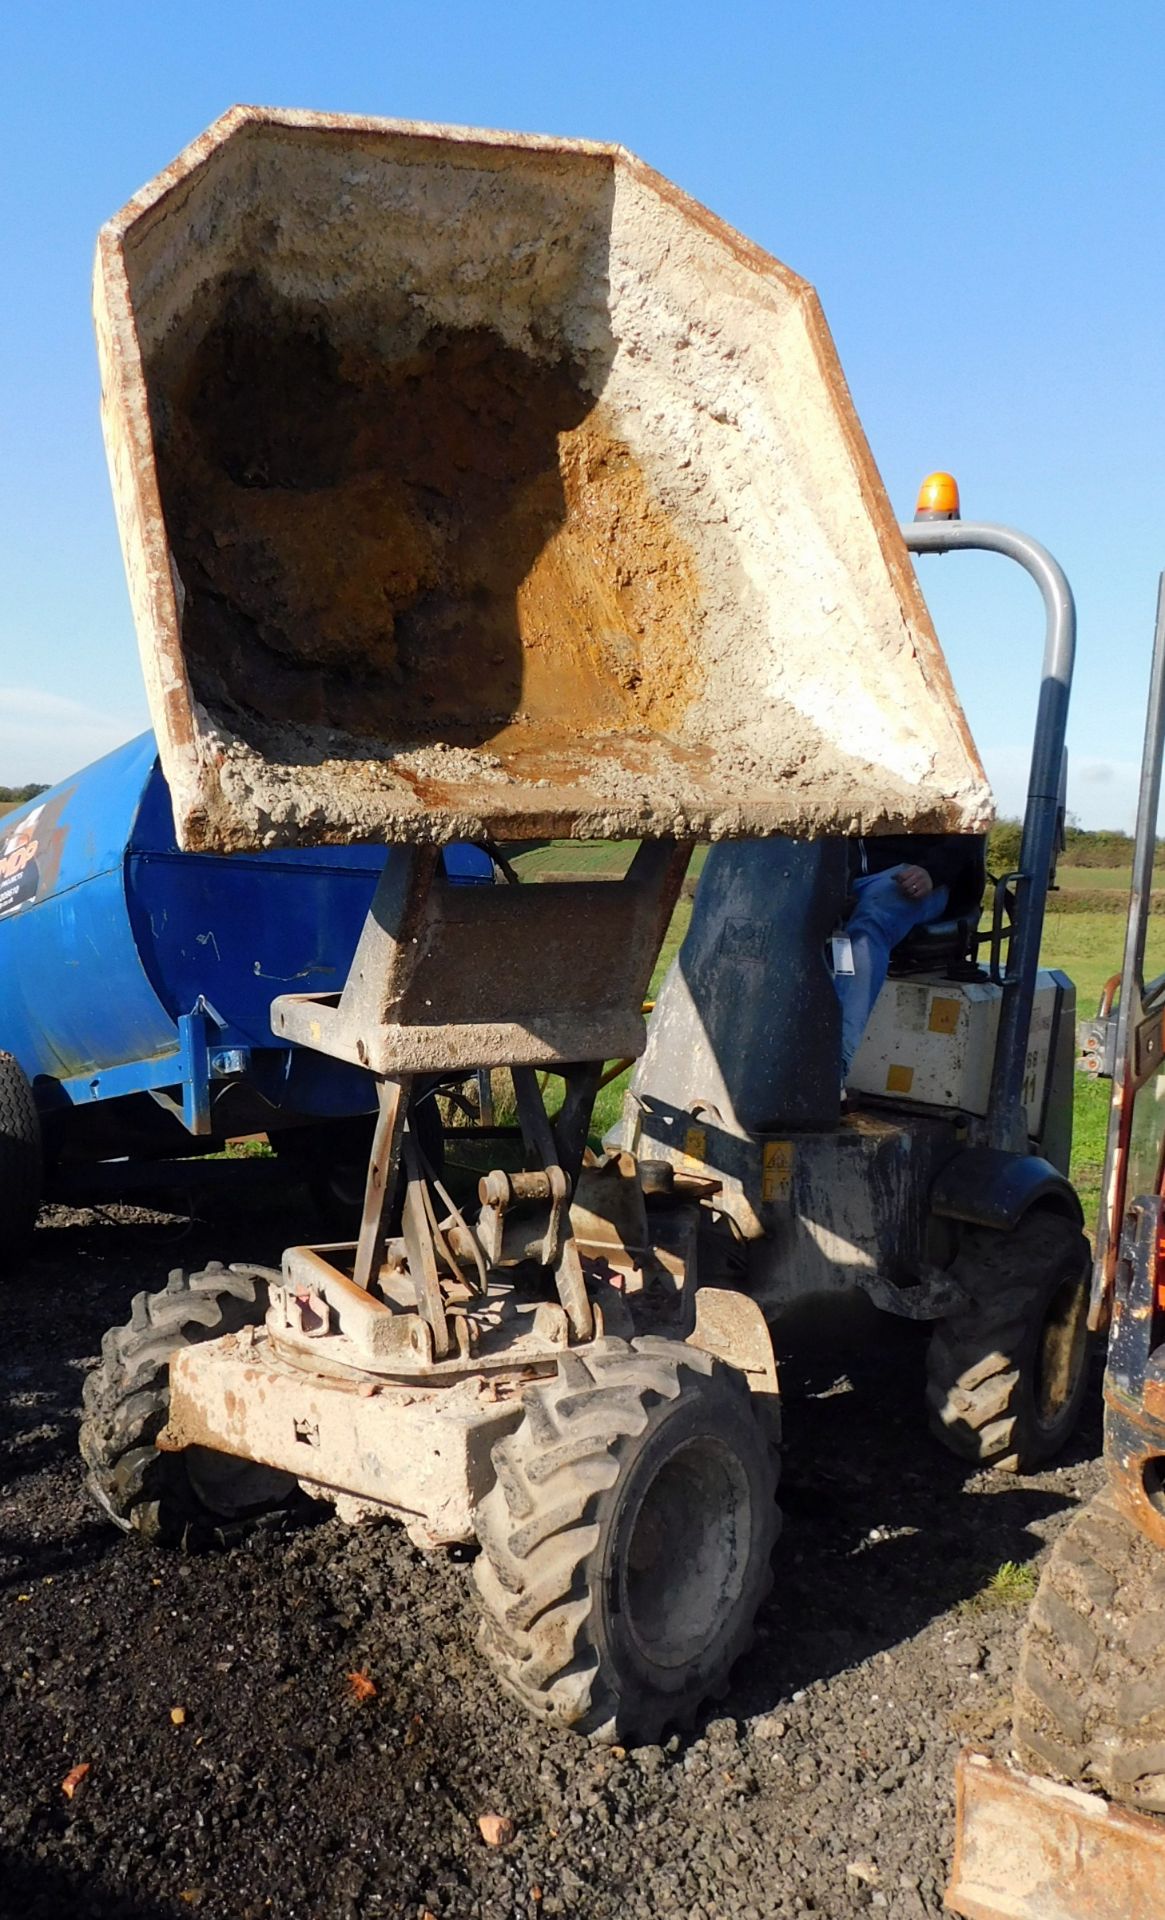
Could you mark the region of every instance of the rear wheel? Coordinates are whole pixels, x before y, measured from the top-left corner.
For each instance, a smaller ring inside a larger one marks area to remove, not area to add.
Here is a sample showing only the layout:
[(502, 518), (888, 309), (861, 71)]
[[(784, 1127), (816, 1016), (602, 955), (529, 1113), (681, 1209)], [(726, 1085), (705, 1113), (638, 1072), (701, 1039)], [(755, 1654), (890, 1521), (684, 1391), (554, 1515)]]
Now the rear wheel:
[(36, 1222), (43, 1188), (43, 1162), (40, 1124), (31, 1083), (17, 1060), (9, 1053), (0, 1051), (0, 1270), (10, 1268), (26, 1248)]
[(1037, 1210), (1024, 1217), (1010, 1233), (978, 1228), (967, 1229), (951, 1273), (967, 1297), (969, 1305), (936, 1326), (927, 1354), (927, 1404), (932, 1431), (954, 1452), (967, 1459), (1017, 1471), (1031, 1471), (1057, 1454), (1076, 1427), (1087, 1391), (1089, 1351), (1087, 1327), (1090, 1259), (1087, 1241), (1078, 1225), (1062, 1215)]
[(1144, 1812), (1165, 1813), (1165, 1570), (1165, 1555), (1128, 1523), (1106, 1491), (1092, 1500), (1073, 1520), (1052, 1550), (1030, 1613), (1020, 1656), (1014, 1726), (1014, 1752), (1024, 1767), (1101, 1789), (1112, 1799)]
[(777, 1462), (742, 1375), (696, 1350), (658, 1337), (624, 1342), (607, 1337), (579, 1354), (563, 1354), (555, 1379), (527, 1390), (523, 1425), (493, 1448), (497, 1482), (478, 1508), (477, 1529), (483, 1550), (474, 1568), (484, 1616), (481, 1639), (506, 1685), (533, 1712), (601, 1738), (656, 1739), (667, 1725), (685, 1726), (704, 1700), (725, 1690), (733, 1664), (751, 1643), (755, 1614), (771, 1582), (769, 1559), (779, 1528)]
[(189, 1276), (176, 1270), (163, 1293), (137, 1295), (128, 1324), (105, 1335), (100, 1364), (85, 1382), (80, 1442), (91, 1493), (116, 1526), (160, 1544), (198, 1547), (230, 1539), (254, 1520), (303, 1501), (294, 1477), (237, 1457), (194, 1446), (177, 1453), (160, 1452), (155, 1443), (169, 1415), (169, 1360), (177, 1349), (261, 1324), (267, 1307), (267, 1275), (250, 1269), (231, 1270), (216, 1266)]
[[(338, 1239), (352, 1239), (359, 1233), (375, 1127), (373, 1116), (359, 1116), (273, 1136), (277, 1155), (289, 1164), (308, 1188), (327, 1231)], [(445, 1147), (442, 1118), (434, 1095), (410, 1104), (409, 1123), (432, 1172), (440, 1177), (444, 1169)], [(397, 1193), (390, 1216), (390, 1231), (399, 1231), (403, 1191)]]

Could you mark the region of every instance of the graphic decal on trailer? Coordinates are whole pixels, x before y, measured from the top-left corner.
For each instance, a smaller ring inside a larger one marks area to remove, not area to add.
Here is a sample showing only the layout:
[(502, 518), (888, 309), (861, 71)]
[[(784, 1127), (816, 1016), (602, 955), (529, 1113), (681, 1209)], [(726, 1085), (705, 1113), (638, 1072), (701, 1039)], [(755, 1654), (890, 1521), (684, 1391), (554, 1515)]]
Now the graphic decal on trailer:
[(58, 879), (61, 856), (69, 828), (61, 823), (61, 813), (73, 790), (72, 785), (23, 812), (15, 819), (0, 821), (0, 917), (5, 917), (50, 892)]
[(38, 829), (45, 808), (38, 807), (22, 817), (0, 842), (0, 914), (5, 914), (35, 898), (40, 884), (39, 854), (41, 850)]

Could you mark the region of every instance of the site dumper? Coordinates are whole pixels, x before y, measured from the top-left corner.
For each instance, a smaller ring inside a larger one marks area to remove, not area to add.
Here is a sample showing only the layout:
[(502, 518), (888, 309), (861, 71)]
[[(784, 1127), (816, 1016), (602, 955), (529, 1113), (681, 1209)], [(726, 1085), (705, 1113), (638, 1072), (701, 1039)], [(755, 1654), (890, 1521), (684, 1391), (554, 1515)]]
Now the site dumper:
[[(183, 846), (224, 852), (372, 840), (396, 843), (341, 991), (280, 994), (273, 1031), (373, 1076), (379, 1115), (356, 1243), (288, 1249), (279, 1272), (227, 1265), (140, 1296), (88, 1384), (82, 1442), (94, 1491), (118, 1525), (172, 1543), (220, 1534), (303, 1485), (351, 1517), (392, 1516), (423, 1545), (475, 1540), (484, 1643), (505, 1682), (535, 1711), (590, 1732), (653, 1738), (724, 1686), (767, 1586), (776, 1527), (777, 1376), (763, 1311), (734, 1279), (735, 1230), (706, 1167), (651, 1152), (588, 1152), (592, 1102), (605, 1062), (642, 1052), (644, 995), (695, 840), (981, 830), (990, 800), (902, 541), (860, 431), (813, 290), (618, 147), (236, 108), (162, 173), (101, 233), (95, 289), (107, 448), (153, 720)], [(509, 1068), (525, 1146), (525, 1165), (483, 1172), (476, 1207), (456, 1203), (405, 1119), (414, 1076)], [(437, 871), (441, 843), (547, 836), (635, 841), (625, 876), (612, 881), (455, 890)], [(388, 1232), (390, 1200), (403, 1189), (402, 1232)]]

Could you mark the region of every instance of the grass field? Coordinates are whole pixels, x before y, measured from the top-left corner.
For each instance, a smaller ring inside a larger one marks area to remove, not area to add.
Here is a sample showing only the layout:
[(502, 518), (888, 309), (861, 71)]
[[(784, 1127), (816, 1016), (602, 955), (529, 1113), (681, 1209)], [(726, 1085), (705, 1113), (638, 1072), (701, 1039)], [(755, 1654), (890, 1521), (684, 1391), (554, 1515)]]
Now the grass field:
[[(610, 875), (624, 871), (633, 849), (631, 843), (590, 842), (547, 842), (520, 854), (513, 863), (526, 877)], [(1113, 910), (1119, 913), (1127, 893), (1130, 877), (1129, 867), (1095, 867), (1071, 866), (1060, 863), (1056, 883), (1064, 892), (1103, 891), (1113, 894)], [(698, 876), (709, 849), (700, 845), (694, 854), (691, 873)], [(1154, 888), (1165, 889), (1165, 868), (1157, 868), (1154, 874)]]
[[(1130, 879), (1130, 869), (1125, 867), (1099, 867), (1069, 866), (1061, 864), (1057, 872), (1057, 884), (1064, 890), (1078, 890), (1101, 889), (1110, 890), (1122, 896), (1126, 894)], [(1165, 871), (1159, 868), (1154, 871), (1154, 887), (1165, 887)]]
[[(1040, 957), (1044, 965), (1062, 969), (1076, 983), (1078, 1018), (1094, 1015), (1106, 980), (1121, 969), (1125, 931), (1125, 913), (1119, 911), (1049, 916)], [(1077, 1076), (1075, 1084), (1072, 1176), (1084, 1206), (1086, 1221), (1091, 1226), (1095, 1221), (1103, 1159), (1110, 1083)], [(1147, 978), (1165, 971), (1165, 923), (1150, 924), (1145, 963)]]
[[(551, 842), (518, 854), (512, 863), (525, 879), (611, 877), (624, 873), (634, 852), (634, 843), (581, 841), (577, 842)], [(709, 848), (702, 845), (694, 849), (689, 876), (699, 876)]]

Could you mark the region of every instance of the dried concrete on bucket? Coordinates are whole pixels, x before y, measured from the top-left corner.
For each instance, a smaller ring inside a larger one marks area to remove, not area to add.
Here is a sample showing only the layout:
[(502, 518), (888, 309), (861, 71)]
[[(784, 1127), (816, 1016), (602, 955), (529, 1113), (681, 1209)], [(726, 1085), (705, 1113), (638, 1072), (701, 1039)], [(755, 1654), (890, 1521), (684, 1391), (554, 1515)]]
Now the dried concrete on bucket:
[(661, 835), (973, 830), (989, 817), (990, 798), (907, 557), (854, 415), (812, 289), (618, 149), (241, 109), (224, 118), (102, 232), (96, 287), (107, 445), (152, 710), (184, 844), (231, 848), (325, 839)]

